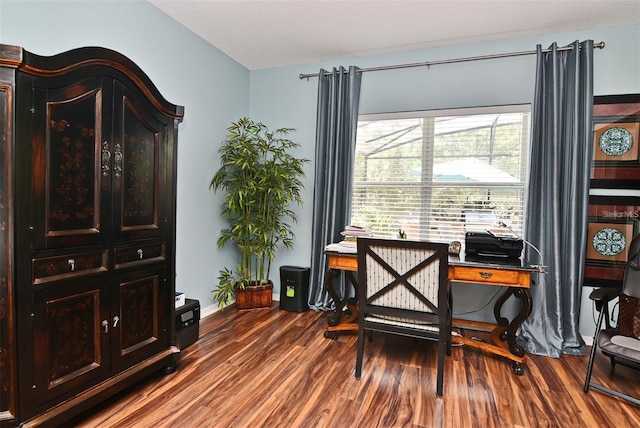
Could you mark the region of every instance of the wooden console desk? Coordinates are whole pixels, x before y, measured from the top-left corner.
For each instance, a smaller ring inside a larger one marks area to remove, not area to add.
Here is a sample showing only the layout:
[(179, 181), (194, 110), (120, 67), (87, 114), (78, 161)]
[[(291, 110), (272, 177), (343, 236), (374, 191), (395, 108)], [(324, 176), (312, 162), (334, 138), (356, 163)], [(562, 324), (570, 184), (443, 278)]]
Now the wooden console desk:
[[(453, 318), (453, 325), (457, 327), (466, 327), (472, 329), (486, 329), (491, 331), (491, 343), (461, 336), (453, 336), (454, 343), (459, 343), (477, 348), (509, 359), (516, 374), (521, 375), (523, 371), (522, 365), (525, 361), (525, 350), (516, 343), (516, 332), (531, 312), (530, 278), (532, 272), (539, 271), (537, 267), (513, 264), (507, 261), (482, 259), (471, 260), (462, 256), (450, 256), (448, 273), (449, 281), (472, 283), (505, 287), (506, 289), (496, 302), (494, 308), (495, 323), (489, 323)], [(357, 255), (353, 253), (345, 253), (327, 252), (328, 270), (325, 276), (325, 288), (336, 304), (336, 310), (329, 317), (325, 337), (336, 339), (338, 332), (358, 331), (357, 286)], [(356, 296), (341, 300), (333, 284), (333, 279), (342, 273), (343, 271), (356, 290)], [(512, 296), (520, 300), (520, 309), (512, 321), (501, 315), (502, 306)]]

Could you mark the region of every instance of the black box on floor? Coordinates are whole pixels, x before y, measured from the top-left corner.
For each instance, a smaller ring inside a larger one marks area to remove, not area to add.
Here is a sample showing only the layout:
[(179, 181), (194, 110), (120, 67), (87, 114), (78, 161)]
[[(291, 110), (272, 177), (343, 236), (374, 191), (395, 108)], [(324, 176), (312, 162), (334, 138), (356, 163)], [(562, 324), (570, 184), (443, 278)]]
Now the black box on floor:
[(280, 309), (296, 312), (303, 312), (308, 310), (308, 293), (310, 269), (308, 268), (292, 266), (280, 266), (280, 273), (281, 282), (280, 287)]
[(197, 341), (199, 336), (200, 305), (198, 300), (190, 299), (186, 299), (185, 304), (175, 309), (176, 329), (176, 345), (179, 349), (183, 349)]

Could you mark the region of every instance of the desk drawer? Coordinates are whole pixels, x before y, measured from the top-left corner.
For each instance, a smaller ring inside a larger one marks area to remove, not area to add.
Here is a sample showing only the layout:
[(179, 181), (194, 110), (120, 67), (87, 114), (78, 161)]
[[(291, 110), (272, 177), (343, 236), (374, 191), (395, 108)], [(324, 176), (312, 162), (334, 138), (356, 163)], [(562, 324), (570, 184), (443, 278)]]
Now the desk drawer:
[(350, 271), (354, 271), (354, 272), (358, 270), (357, 261), (357, 256), (355, 255), (328, 254), (328, 267), (331, 269), (336, 269)]
[(490, 268), (459, 266), (450, 266), (449, 271), (449, 279), (453, 281), (464, 281), (482, 283), (489, 283), (507, 286), (511, 286), (530, 287), (530, 272), (522, 271), (495, 269)]

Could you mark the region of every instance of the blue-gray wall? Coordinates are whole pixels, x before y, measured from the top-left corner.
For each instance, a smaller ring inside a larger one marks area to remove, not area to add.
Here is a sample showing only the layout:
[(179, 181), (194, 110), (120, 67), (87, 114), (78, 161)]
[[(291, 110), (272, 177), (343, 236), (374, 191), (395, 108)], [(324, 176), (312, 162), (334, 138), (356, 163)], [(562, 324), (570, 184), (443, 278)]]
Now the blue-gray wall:
[[(316, 79), (299, 80), (299, 73), (315, 73), (322, 67), (357, 65), (361, 67), (408, 63), (535, 49), (536, 43), (546, 47), (555, 41), (562, 45), (585, 39), (606, 42), (606, 48), (595, 52), (595, 95), (640, 93), (640, 25), (511, 39), (341, 60), (337, 61), (249, 71), (144, 1), (107, 2), (99, 1), (70, 2), (56, 1), (29, 2), (0, 0), (0, 43), (19, 45), (32, 52), (43, 55), (55, 54), (75, 47), (93, 45), (108, 47), (126, 54), (146, 72), (169, 101), (185, 106), (185, 118), (180, 127), (178, 187), (177, 288), (200, 301), (206, 313), (219, 268), (236, 265), (231, 250), (219, 250), (215, 244), (222, 223), (219, 217), (220, 196), (209, 191), (208, 184), (218, 165), (216, 150), (228, 123), (242, 115), (249, 115), (273, 128), (286, 126), (298, 129), (294, 137), (303, 146), (297, 154), (314, 159)], [(364, 113), (522, 103), (530, 103), (533, 96), (535, 55), (513, 58), (370, 73), (363, 75), (360, 112)], [(281, 250), (275, 265), (309, 266), (314, 166), (307, 167), (305, 206), (299, 210), (300, 223), (294, 229), (297, 237), (295, 251)], [(495, 291), (479, 289), (456, 299), (454, 310), (462, 312), (481, 307)], [(592, 310), (584, 291), (580, 332), (590, 336), (593, 331)], [(280, 278), (273, 278), (278, 292)]]

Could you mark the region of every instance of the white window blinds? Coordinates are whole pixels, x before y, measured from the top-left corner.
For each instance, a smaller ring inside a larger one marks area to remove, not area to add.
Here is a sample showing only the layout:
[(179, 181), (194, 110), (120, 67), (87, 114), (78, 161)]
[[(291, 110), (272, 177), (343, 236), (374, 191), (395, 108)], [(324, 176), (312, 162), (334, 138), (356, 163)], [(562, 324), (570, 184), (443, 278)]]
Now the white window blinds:
[(360, 116), (358, 124), (355, 166), (353, 184), (351, 224), (370, 226), (378, 236), (397, 236), (399, 230), (404, 231), (409, 239), (426, 239), (446, 241), (463, 240), (465, 230), (472, 227), (481, 227), (501, 221), (522, 234), (529, 144), (530, 107), (525, 105), (398, 113)]

